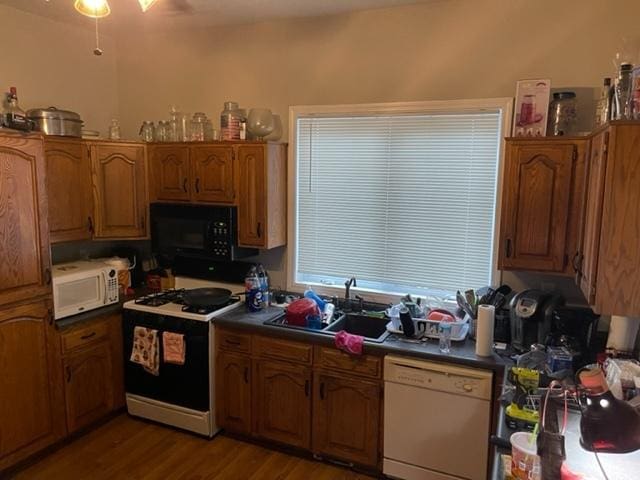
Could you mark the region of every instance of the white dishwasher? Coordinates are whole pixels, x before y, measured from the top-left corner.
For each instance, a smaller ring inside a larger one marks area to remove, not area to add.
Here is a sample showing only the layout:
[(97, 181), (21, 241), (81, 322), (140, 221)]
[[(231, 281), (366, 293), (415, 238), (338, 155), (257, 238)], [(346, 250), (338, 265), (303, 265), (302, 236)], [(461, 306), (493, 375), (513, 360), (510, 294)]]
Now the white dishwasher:
[(492, 373), (488, 371), (387, 355), (384, 364), (384, 452), (383, 473), (390, 477), (409, 480), (456, 480), (460, 479), (477, 480), (486, 479), (489, 447), (492, 377)]

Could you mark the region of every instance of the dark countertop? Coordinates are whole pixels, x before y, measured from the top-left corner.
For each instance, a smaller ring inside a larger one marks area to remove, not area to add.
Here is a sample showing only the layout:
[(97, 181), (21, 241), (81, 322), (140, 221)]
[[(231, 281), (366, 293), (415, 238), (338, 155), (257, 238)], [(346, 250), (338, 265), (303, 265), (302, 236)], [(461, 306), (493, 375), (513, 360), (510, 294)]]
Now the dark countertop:
[[(413, 343), (406, 342), (401, 336), (392, 334), (382, 343), (364, 342), (363, 353), (375, 355), (395, 354), (421, 358), (427, 360), (437, 361), (503, 372), (506, 362), (499, 356), (495, 354), (491, 357), (482, 357), (475, 355), (475, 342), (468, 339), (462, 342), (452, 342), (450, 354), (442, 354), (439, 349), (437, 340), (428, 340), (427, 342)], [(334, 345), (334, 335), (263, 324), (266, 321), (282, 315), (283, 309), (276, 307), (271, 307), (260, 312), (248, 312), (241, 307), (213, 320), (214, 325), (244, 330), (257, 333), (317, 344), (330, 346)]]
[(58, 320), (56, 320), (55, 325), (58, 330), (65, 330), (80, 323), (87, 322), (94, 319), (108, 315), (120, 313), (122, 309), (123, 300), (118, 303), (116, 303), (75, 315)]
[[(567, 427), (565, 433), (565, 445), (566, 457), (565, 464), (572, 472), (584, 475), (584, 480), (599, 480), (604, 478), (599, 467), (594, 453), (583, 449), (580, 444), (580, 411), (569, 409), (567, 420)], [(599, 453), (598, 456), (609, 479), (622, 480), (637, 480), (640, 463), (640, 451), (626, 454), (611, 454)], [(499, 460), (501, 454), (510, 455), (511, 449), (496, 448), (491, 480), (503, 480), (502, 464)], [(504, 406), (500, 407), (498, 422), (497, 436), (508, 441), (511, 435), (518, 430), (511, 429), (506, 424), (504, 416)], [(561, 409), (558, 413), (558, 424), (562, 425), (563, 415)]]

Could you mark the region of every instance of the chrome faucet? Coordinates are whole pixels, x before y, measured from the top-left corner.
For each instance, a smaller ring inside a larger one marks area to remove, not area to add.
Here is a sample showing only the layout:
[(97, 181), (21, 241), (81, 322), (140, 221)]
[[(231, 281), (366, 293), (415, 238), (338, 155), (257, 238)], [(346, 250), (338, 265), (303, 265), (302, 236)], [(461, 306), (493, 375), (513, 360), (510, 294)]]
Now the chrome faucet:
[(357, 286), (356, 279), (355, 277), (352, 277), (346, 281), (345, 282), (345, 300), (349, 300), (350, 298), (350, 290), (351, 286)]

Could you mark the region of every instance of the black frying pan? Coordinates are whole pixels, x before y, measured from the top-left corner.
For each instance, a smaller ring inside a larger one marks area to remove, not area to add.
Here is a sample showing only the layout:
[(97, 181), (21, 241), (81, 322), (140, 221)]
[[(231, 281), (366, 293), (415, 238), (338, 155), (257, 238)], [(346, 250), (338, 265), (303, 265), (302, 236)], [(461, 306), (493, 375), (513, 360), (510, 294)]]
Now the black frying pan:
[(197, 288), (195, 289), (190, 289), (185, 291), (183, 295), (183, 300), (186, 305), (200, 308), (213, 307), (223, 305), (228, 302), (233, 293), (230, 290), (222, 288)]

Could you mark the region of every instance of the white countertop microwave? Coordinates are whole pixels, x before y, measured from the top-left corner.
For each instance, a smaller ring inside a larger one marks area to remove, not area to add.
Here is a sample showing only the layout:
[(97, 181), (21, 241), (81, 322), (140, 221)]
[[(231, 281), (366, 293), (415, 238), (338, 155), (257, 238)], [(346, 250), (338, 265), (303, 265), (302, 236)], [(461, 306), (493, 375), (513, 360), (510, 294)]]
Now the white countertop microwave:
[(118, 280), (117, 269), (98, 261), (77, 261), (68, 263), (54, 265), (52, 273), (54, 308), (54, 315), (56, 320), (119, 302)]

